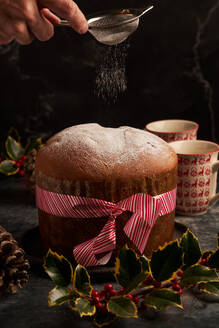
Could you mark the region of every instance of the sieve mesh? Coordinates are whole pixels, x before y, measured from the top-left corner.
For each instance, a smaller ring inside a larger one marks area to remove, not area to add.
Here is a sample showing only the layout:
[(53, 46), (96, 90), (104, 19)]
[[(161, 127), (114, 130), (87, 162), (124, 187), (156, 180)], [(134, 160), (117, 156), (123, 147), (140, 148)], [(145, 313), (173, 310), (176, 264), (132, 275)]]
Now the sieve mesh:
[(128, 36), (134, 32), (137, 28), (139, 23), (138, 19), (135, 20), (126, 24), (122, 24), (118, 26), (112, 26), (105, 28), (91, 28), (89, 31), (97, 40), (103, 44), (108, 45), (113, 45), (118, 44), (122, 42), (127, 39)]

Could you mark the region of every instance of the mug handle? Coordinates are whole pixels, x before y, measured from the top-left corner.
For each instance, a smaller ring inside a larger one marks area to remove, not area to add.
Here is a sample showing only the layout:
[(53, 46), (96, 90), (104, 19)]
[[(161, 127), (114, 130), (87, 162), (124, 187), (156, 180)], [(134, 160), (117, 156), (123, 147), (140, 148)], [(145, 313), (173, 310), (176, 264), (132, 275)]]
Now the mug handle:
[[(209, 208), (215, 204), (219, 199), (219, 193), (215, 194), (210, 200), (208, 206)], [(212, 173), (214, 173), (219, 170), (219, 160), (217, 161), (215, 161), (212, 165), (211, 170), (212, 168)]]

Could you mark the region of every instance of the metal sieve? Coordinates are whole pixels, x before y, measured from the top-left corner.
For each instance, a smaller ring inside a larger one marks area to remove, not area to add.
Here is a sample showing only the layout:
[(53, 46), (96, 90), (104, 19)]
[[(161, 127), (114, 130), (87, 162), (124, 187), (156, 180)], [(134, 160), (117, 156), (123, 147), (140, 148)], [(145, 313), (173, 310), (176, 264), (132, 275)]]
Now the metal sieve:
[[(98, 41), (103, 44), (110, 45), (115, 45), (120, 43), (127, 39), (138, 27), (139, 23), (139, 19), (142, 15), (151, 10), (154, 6), (149, 6), (145, 8), (131, 9), (123, 9), (111, 10), (106, 12), (98, 13), (89, 17), (87, 17), (88, 21), (88, 30), (94, 37)], [(59, 25), (64, 26), (70, 26), (68, 21), (62, 20)]]

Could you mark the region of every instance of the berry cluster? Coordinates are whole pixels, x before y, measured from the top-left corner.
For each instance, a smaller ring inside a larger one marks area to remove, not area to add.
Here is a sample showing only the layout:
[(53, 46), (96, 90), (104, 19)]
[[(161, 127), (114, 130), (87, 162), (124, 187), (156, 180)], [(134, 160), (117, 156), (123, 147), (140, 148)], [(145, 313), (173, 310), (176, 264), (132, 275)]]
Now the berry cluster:
[(18, 172), (20, 176), (24, 176), (24, 162), (27, 157), (28, 156), (23, 155), (22, 157), (15, 161), (14, 159), (15, 166), (20, 170)]
[[(134, 294), (135, 295), (130, 294), (126, 294), (126, 292), (125, 288), (122, 289), (118, 291), (116, 291), (111, 283), (107, 283), (106, 285), (105, 283), (104, 289), (100, 292), (94, 289), (92, 291), (92, 295), (90, 300), (91, 304), (95, 305), (97, 311), (101, 311), (102, 313), (107, 312), (107, 310), (106, 305), (109, 300), (111, 297), (120, 296), (124, 295), (131, 300), (137, 305), (140, 303), (140, 298), (146, 294), (142, 290)], [(145, 286), (152, 286), (152, 288), (156, 288), (157, 289), (161, 288), (170, 287), (175, 291), (179, 292), (181, 296), (183, 292), (179, 283), (180, 279), (183, 274), (183, 270), (179, 270), (176, 275), (171, 281), (166, 283), (162, 283), (153, 279), (153, 278), (150, 274), (144, 282), (143, 282)], [(144, 291), (147, 292), (147, 290)]]
[[(141, 299), (144, 295), (144, 294), (148, 292), (148, 289), (139, 291), (140, 292), (136, 292), (132, 295), (133, 294), (126, 294), (126, 289), (124, 288), (118, 291), (116, 291), (111, 283), (107, 283), (106, 285), (105, 283), (104, 289), (100, 292), (94, 289), (92, 291), (92, 295), (90, 301), (92, 305), (93, 303), (96, 307), (96, 310), (100, 312), (101, 311), (102, 313), (107, 312), (107, 308), (106, 305), (110, 298), (112, 297), (119, 296), (123, 296), (123, 295), (131, 300), (137, 305), (142, 305)], [(156, 289), (170, 287), (175, 291), (179, 292), (181, 296), (183, 292), (179, 282), (183, 274), (183, 270), (179, 270), (176, 274), (171, 280), (171, 281), (164, 283), (154, 280), (152, 276), (150, 274), (143, 283), (146, 286), (151, 286), (152, 290), (154, 288)]]
[(144, 285), (149, 286), (153, 286), (153, 288), (157, 288), (158, 289), (164, 287), (172, 287), (173, 290), (178, 291), (181, 295), (183, 292), (180, 285), (179, 284), (180, 277), (183, 275), (183, 270), (179, 270), (176, 275), (176, 276), (173, 277), (170, 282), (161, 284), (161, 282), (154, 280), (152, 276), (150, 274), (145, 281), (144, 279)]
[[(91, 303), (95, 305), (97, 311), (106, 312), (107, 312), (107, 308), (106, 307), (107, 301), (112, 297), (125, 295), (125, 289), (119, 290), (121, 291), (116, 291), (111, 283), (107, 283), (104, 285), (104, 289), (100, 292), (94, 289), (92, 290)], [(126, 297), (130, 299), (137, 304), (139, 301), (139, 300), (138, 296), (134, 296), (130, 294), (127, 294)]]
[[(20, 176), (24, 176), (24, 161), (25, 161), (27, 157), (28, 156), (24, 155), (17, 160), (11, 160), (14, 164), (19, 170), (18, 169), (18, 173)], [(0, 163), (6, 159), (0, 156)]]
[(92, 292), (92, 296), (91, 303), (95, 305), (97, 310), (105, 312), (106, 311), (107, 311), (106, 307), (106, 303), (111, 297), (116, 296), (116, 290), (114, 289), (112, 284), (108, 283), (104, 285), (104, 290), (99, 293), (97, 290), (93, 289)]
[(201, 265), (207, 266), (208, 265), (208, 261), (209, 257), (205, 257), (207, 258), (202, 258), (200, 262)]
[(171, 280), (172, 284), (172, 289), (179, 292), (180, 294), (181, 296), (183, 292), (183, 290), (181, 288), (181, 287), (178, 283), (180, 279), (180, 278), (183, 274), (183, 270), (179, 270), (177, 273), (177, 275)]

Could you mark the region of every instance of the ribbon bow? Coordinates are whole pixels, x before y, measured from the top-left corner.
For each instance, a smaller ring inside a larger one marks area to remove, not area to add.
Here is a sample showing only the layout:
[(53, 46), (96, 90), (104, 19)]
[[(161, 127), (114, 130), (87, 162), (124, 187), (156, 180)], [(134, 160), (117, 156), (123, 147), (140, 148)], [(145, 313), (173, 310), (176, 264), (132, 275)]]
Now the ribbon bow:
[[(100, 232), (99, 235), (92, 239), (82, 243), (76, 246), (73, 251), (75, 260), (83, 266), (90, 266), (103, 265), (107, 263), (112, 255), (112, 251), (116, 248), (116, 228), (115, 230), (116, 219), (120, 214), (126, 211), (132, 212), (133, 214), (124, 227), (124, 231), (127, 236), (135, 245), (142, 255), (144, 250), (151, 230), (158, 216), (167, 214), (174, 210), (176, 201), (176, 188), (169, 192), (155, 196), (141, 193), (135, 194), (117, 203), (114, 203), (98, 199), (56, 193), (47, 191), (36, 185), (36, 201), (38, 208), (50, 214), (58, 216), (77, 218), (91, 218), (108, 216), (109, 219)], [(99, 259), (95, 258), (97, 254), (107, 253)]]

